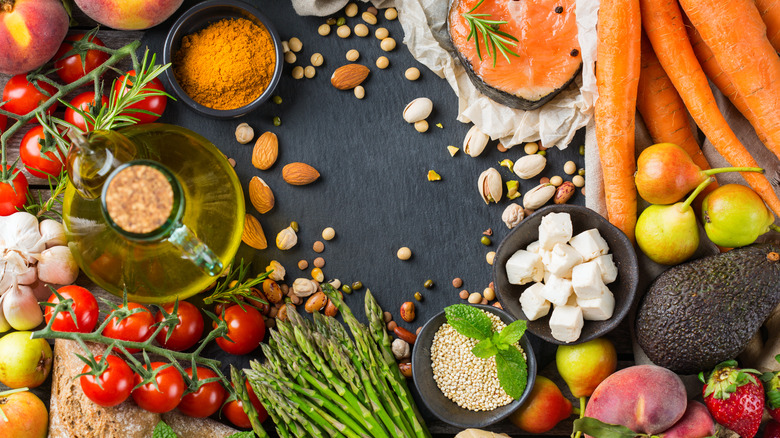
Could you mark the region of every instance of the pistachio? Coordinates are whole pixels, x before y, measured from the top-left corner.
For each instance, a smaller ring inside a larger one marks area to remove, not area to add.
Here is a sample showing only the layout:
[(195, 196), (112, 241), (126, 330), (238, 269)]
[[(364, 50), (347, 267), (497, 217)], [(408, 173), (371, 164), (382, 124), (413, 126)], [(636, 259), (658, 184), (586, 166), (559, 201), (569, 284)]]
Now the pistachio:
[(477, 157), (484, 151), (489, 141), (489, 137), (481, 131), (475, 124), (467, 133), (464, 139), (463, 145), (463, 149), (465, 153), (472, 157)]
[(521, 194), (519, 191), (519, 181), (515, 180), (511, 180), (506, 182), (507, 190), (507, 198), (511, 200), (518, 198)]
[(405, 121), (412, 124), (425, 119), (431, 114), (433, 107), (432, 100), (422, 97), (413, 100), (403, 109), (403, 117)]
[(513, 161), (509, 159), (505, 159), (499, 162), (499, 164), (500, 166), (505, 167), (511, 171), (514, 165)]
[(489, 168), (481, 174), (478, 180), (478, 187), (480, 194), (487, 205), (491, 202), (498, 202), (501, 200), (503, 189), (501, 176), (497, 170), (493, 168)]
[(450, 155), (453, 157), (456, 155), (459, 150), (460, 149), (452, 145), (447, 146), (447, 148)]
[(569, 181), (564, 182), (558, 187), (554, 196), (554, 204), (565, 204), (571, 198), (574, 193), (576, 189), (575, 185)]
[(318, 284), (314, 280), (306, 278), (297, 278), (293, 283), (292, 288), (295, 295), (302, 298), (307, 297), (317, 292), (318, 288)]
[(519, 177), (523, 179), (529, 179), (535, 177), (545, 169), (547, 161), (546, 157), (538, 154), (533, 154), (524, 156), (515, 162), (513, 169), (514, 173)]
[(519, 204), (513, 203), (508, 205), (505, 209), (502, 214), (502, 220), (510, 230), (516, 226), (523, 220), (525, 216), (523, 208)]
[(537, 186), (526, 193), (523, 199), (523, 207), (532, 210), (539, 208), (549, 201), (554, 195), (556, 191), (556, 187), (549, 183), (545, 183)]
[(272, 271), (268, 278), (269, 278), (275, 281), (283, 281), (286, 274), (285, 268), (276, 260), (272, 260), (266, 268), (266, 271)]
[(276, 237), (276, 244), (279, 250), (288, 250), (296, 245), (298, 239), (297, 234), (291, 225), (278, 233)]
[(429, 170), (427, 176), (428, 181), (437, 181), (441, 180), (441, 177), (437, 172), (433, 170)]

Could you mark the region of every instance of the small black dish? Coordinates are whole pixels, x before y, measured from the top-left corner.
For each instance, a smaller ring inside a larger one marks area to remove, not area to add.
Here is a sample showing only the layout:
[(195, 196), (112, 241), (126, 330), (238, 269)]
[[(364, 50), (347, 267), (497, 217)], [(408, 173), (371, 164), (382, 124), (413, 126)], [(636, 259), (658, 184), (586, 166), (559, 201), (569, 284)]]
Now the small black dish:
[(625, 234), (596, 212), (585, 207), (564, 204), (548, 206), (538, 210), (525, 219), (504, 238), (497, 249), (493, 268), (494, 283), (497, 295), (503, 308), (517, 318), (527, 320), (519, 301), (520, 296), (525, 289), (533, 284), (515, 285), (508, 282), (506, 270), (506, 262), (517, 250), (524, 249), (531, 243), (538, 240), (538, 229), (543, 217), (550, 213), (570, 213), (574, 235), (592, 228), (596, 228), (609, 246), (609, 250), (618, 269), (618, 275), (616, 281), (608, 285), (615, 298), (615, 309), (612, 317), (604, 321), (585, 321), (578, 341), (567, 343), (557, 340), (552, 336), (549, 323), (551, 313), (542, 318), (528, 322), (528, 331), (550, 343), (571, 345), (585, 342), (602, 336), (614, 329), (627, 315), (636, 297), (639, 275), (637, 256), (632, 244)]
[(230, 119), (242, 116), (256, 109), (270, 98), (281, 77), (283, 69), (283, 56), (281, 38), (271, 22), (256, 8), (242, 1), (236, 0), (211, 0), (200, 3), (186, 11), (173, 25), (166, 37), (163, 50), (163, 64), (171, 63), (174, 55), (180, 48), (182, 38), (203, 29), (210, 24), (228, 18), (245, 18), (267, 29), (270, 34), (275, 46), (276, 60), (274, 73), (269, 85), (259, 97), (246, 106), (228, 110), (222, 110), (210, 108), (197, 103), (185, 92), (176, 79), (172, 68), (165, 69), (165, 75), (176, 97), (197, 112), (210, 117), (221, 119)]
[[(528, 374), (527, 386), (521, 398), (491, 411), (472, 411), (461, 407), (446, 397), (434, 381), (431, 359), (431, 348), (434, 336), (439, 329), (446, 321), (445, 311), (442, 311), (430, 319), (422, 328), (415, 343), (412, 355), (412, 368), (414, 383), (426, 407), (441, 420), (458, 427), (465, 428), (482, 428), (496, 423), (504, 419), (517, 409), (526, 399), (532, 390), (537, 372), (537, 362), (528, 336), (524, 335), (519, 342), (526, 355)], [(493, 306), (481, 305), (473, 306), (495, 314), (508, 326), (517, 319), (508, 313)]]

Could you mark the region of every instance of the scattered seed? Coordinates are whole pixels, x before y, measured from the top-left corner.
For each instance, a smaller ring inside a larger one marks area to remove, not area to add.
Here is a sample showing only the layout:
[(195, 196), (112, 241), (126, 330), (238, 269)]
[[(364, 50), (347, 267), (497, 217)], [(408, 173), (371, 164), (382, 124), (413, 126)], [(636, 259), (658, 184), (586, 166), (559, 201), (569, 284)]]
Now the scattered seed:
[(488, 300), (491, 301), (495, 299), (496, 297), (494, 288), (488, 287), (483, 290), (483, 297)]
[(349, 3), (345, 8), (345, 15), (348, 17), (354, 17), (357, 15), (358, 11), (358, 5), (355, 3)]
[(336, 19), (337, 18), (331, 17), (326, 20), (326, 24), (327, 24), (331, 26), (338, 24)]
[(363, 285), (362, 282), (358, 281), (356, 281), (352, 283), (351, 287), (353, 291), (357, 291), (361, 289), (362, 289)]
[(299, 79), (303, 78), (304, 74), (304, 68), (301, 66), (297, 66), (295, 67), (294, 67), (291, 74), (294, 79)]
[(496, 251), (491, 251), (486, 254), (486, 260), (489, 265), (493, 265), (496, 253), (494, 252)]
[(322, 238), (327, 241), (328, 241), (332, 240), (335, 236), (336, 233), (333, 227), (326, 227), (322, 232)]
[(322, 54), (320, 53), (314, 53), (311, 57), (310, 59), (311, 63), (314, 67), (318, 67), (322, 65), (324, 62), (324, 58)]
[(292, 37), (288, 42), (290, 50), (291, 50), (296, 53), (301, 51), (303, 46), (303, 45), (302, 41), (298, 38), (296, 37)]
[(289, 64), (293, 64), (297, 61), (297, 57), (295, 53), (291, 51), (288, 52), (284, 54), (284, 58), (285, 62)]
[(390, 66), (389, 65), (389, 60), (388, 58), (384, 56), (380, 56), (376, 61), (376, 66), (381, 69), (385, 69)]
[(423, 299), (423, 298), (422, 294), (418, 291), (419, 292), (415, 292), (414, 297), (417, 301), (422, 301)]
[(286, 41), (282, 41), (282, 45), (283, 53), (285, 54), (289, 52), (290, 52), (289, 42), (285, 40)]
[(305, 270), (307, 269), (309, 265), (308, 261), (301, 259), (303, 260), (299, 260), (297, 265), (300, 270)]
[(584, 168), (580, 168), (578, 171), (578, 175), (583, 176), (585, 176), (585, 172), (586, 172)]
[(394, 8), (388, 8), (387, 10), (386, 8), (384, 15), (387, 20), (392, 20), (390, 21), (397, 19), (398, 15), (398, 11)]
[(463, 284), (463, 280), (460, 278), (454, 278), (452, 281), (452, 286), (455, 288), (460, 288)]
[(371, 25), (376, 25), (377, 23), (377, 19), (376, 15), (373, 14), (367, 11), (361, 15), (362, 20)]
[(376, 7), (372, 6), (369, 6), (366, 11), (376, 16), (378, 15), (378, 11)]
[(351, 34), (351, 30), (348, 26), (344, 25), (340, 25), (337, 29), (337, 35), (342, 38), (348, 38)]
[(569, 175), (570, 175), (574, 174), (577, 170), (576, 163), (573, 162), (575, 161), (567, 161), (564, 165), (564, 172)]
[(485, 305), (486, 305), (490, 302), (485, 298), (483, 297), (482, 301), (478, 304)]
[(346, 54), (346, 59), (351, 62), (357, 61), (359, 59), (360, 55), (358, 51), (354, 49), (350, 49)]
[(429, 279), (425, 281), (423, 286), (427, 289), (431, 289), (434, 285), (434, 284), (433, 280)]
[(524, 152), (529, 155), (534, 154), (538, 151), (539, 148), (537, 143), (535, 142), (528, 142), (524, 147)]
[(498, 151), (503, 153), (507, 151), (508, 151), (508, 147), (507, 149), (503, 144), (504, 143), (499, 142), (496, 147)]
[(397, 257), (401, 260), (408, 260), (410, 259), (412, 255), (412, 251), (407, 247), (401, 247), (397, 252)]
[(543, 156), (546, 156), (546, 150), (540, 150), (536, 153)]
[(491, 240), (488, 236), (483, 236), (480, 240), (480, 241), (483, 245), (487, 246), (491, 245), (492, 241)]
[(546, 177), (543, 177), (539, 179), (541, 185), (542, 184), (546, 184), (550, 182), (550, 178)]
[(469, 298), (469, 292), (466, 290), (461, 290), (459, 293), (459, 297), (464, 300), (465, 300)]
[(365, 90), (363, 86), (359, 85), (353, 89), (354, 94), (357, 99), (363, 99), (365, 96)]
[(405, 77), (406, 79), (411, 81), (415, 81), (420, 78), (421, 73), (419, 69), (415, 67), (410, 67), (412, 68), (408, 68), (405, 72)]
[(228, 158), (228, 161), (231, 166), (231, 167), (235, 167), (236, 166), (236, 162), (235, 159), (231, 158)]
[(318, 253), (322, 253), (324, 250), (324, 243), (321, 241), (315, 241), (313, 245), (313, 250)]
[(324, 36), (326, 36), (330, 34), (331, 30), (331, 25), (330, 25), (326, 23), (319, 26), (318, 31), (319, 35)]
[(387, 311), (384, 311), (383, 314), (383, 318), (385, 323), (388, 323), (393, 320), (393, 317), (391, 313)]
[(560, 186), (563, 182), (563, 181), (562, 177), (556, 175), (556, 176), (551, 177), (549, 183), (556, 187)]
[(359, 37), (364, 37), (368, 36), (369, 32), (369, 31), (368, 27), (364, 24), (362, 23), (358, 23), (360, 24), (355, 25), (354, 30), (355, 35)]
[(572, 178), (572, 182), (575, 186), (576, 187), (581, 188), (579, 187), (584, 187), (585, 183), (585, 178), (580, 175), (576, 175)]
[(281, 96), (275, 95), (272, 97), (272, 101), (277, 105), (282, 104), (283, 100), (282, 100)]
[(280, 117), (276, 116), (275, 115), (272, 120), (274, 126), (278, 126), (277, 127), (281, 125), (281, 121)]
[(316, 70), (313, 66), (309, 65), (310, 66), (305, 67), (304, 72), (305, 77), (310, 79), (316, 76)]
[(579, 150), (579, 154), (582, 156), (586, 155), (585, 154), (585, 145), (580, 145)]
[(418, 132), (423, 133), (428, 131), (429, 127), (428, 122), (425, 120), (421, 120), (419, 121), (414, 123), (414, 127)]
[(389, 30), (383, 27), (379, 27), (375, 32), (375, 37), (380, 40), (380, 41), (389, 36)]
[(299, 223), (298, 225), (297, 221), (293, 221), (290, 223), (290, 227), (297, 233), (299, 230)]
[(394, 321), (389, 321), (391, 322), (387, 323), (387, 327), (388, 331), (393, 332), (397, 326), (397, 323)]
[(342, 26), (346, 24), (346, 18), (342, 17), (339, 17), (336, 22), (335, 24), (338, 26)]
[(343, 293), (347, 294), (351, 294), (352, 292), (352, 290), (351, 286), (344, 284), (341, 289)]
[(472, 304), (478, 304), (482, 301), (482, 297), (483, 298), (481, 294), (477, 292), (473, 292), (475, 293), (471, 293), (468, 297), (468, 302)]
[(312, 279), (313, 279), (319, 283), (323, 282), (324, 280), (324, 274), (320, 267), (316, 267), (312, 269), (311, 274)]
[(241, 123), (236, 127), (235, 136), (237, 141), (241, 144), (246, 144), (250, 142), (254, 137), (254, 130), (249, 124), (245, 123)]
[(389, 52), (394, 50), (396, 46), (396, 42), (392, 37), (388, 37), (384, 39), (383, 39), (380, 44), (380, 48), (384, 51)]

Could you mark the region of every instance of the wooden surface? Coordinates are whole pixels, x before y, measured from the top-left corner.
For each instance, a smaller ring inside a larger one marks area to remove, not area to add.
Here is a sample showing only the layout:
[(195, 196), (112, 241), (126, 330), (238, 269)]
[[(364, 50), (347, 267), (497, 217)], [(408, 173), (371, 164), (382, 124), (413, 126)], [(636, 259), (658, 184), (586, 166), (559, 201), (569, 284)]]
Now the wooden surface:
[[(278, 92), (291, 106), (282, 112), (283, 126), (279, 128), (283, 151), (282, 159), (293, 162), (294, 145), (284, 144), (298, 132), (313, 130), (310, 137), (299, 141), (321, 149), (307, 159), (312, 162), (329, 153), (350, 153), (348, 149), (339, 149), (338, 143), (348, 142), (356, 155), (370, 151), (371, 156), (366, 156), (366, 173), (354, 167), (335, 168), (323, 173), (324, 182), (319, 187), (343, 184), (332, 189), (337, 192), (350, 191), (354, 185), (369, 184), (374, 195), (379, 199), (391, 191), (404, 189), (403, 180), (410, 169), (401, 168), (401, 175), (382, 176), (383, 169), (396, 165), (390, 152), (400, 149), (387, 143), (404, 142), (407, 155), (418, 156), (421, 163), (413, 169), (421, 175), (413, 175), (424, 189), (432, 191), (424, 180), (424, 170), (435, 167), (440, 170), (451, 165), (445, 147), (448, 143), (458, 146), (469, 126), (455, 122), (457, 107), (454, 95), (448, 85), (414, 61), (401, 43), (402, 33), (398, 22), (384, 23), (399, 43), (399, 48), (390, 56), (392, 65), (388, 72), (376, 71), (372, 61), (381, 53), (376, 49), (362, 49), (370, 42), (358, 40), (354, 36), (345, 42), (337, 40), (333, 34), (327, 42), (317, 40), (316, 29), (322, 19), (295, 16), (287, 18), (296, 26), (278, 27), (283, 39), (300, 35), (305, 43), (313, 45), (326, 56), (326, 64), (314, 81), (296, 82), (289, 77), (290, 66), (285, 66), (285, 76)], [(411, 215), (420, 209), (431, 209), (432, 215), (442, 215), (437, 223), (407, 225), (413, 229), (422, 225), (419, 236), (431, 235), (439, 240), (451, 242), (469, 241), (470, 245), (459, 244), (442, 248), (442, 252), (456, 252), (454, 266), (442, 266), (442, 259), (427, 260), (424, 248), (433, 245), (422, 239), (417, 243), (413, 264), (399, 266), (393, 255), (396, 248), (409, 240), (399, 240), (391, 233), (384, 237), (397, 240), (382, 249), (392, 255), (387, 259), (378, 259), (367, 273), (350, 271), (350, 258), (373, 258), (374, 254), (362, 252), (362, 245), (386, 245), (380, 242), (349, 241), (350, 227), (367, 227), (375, 219), (367, 207), (376, 202), (365, 197), (365, 191), (358, 191), (363, 197), (329, 205), (329, 189), (312, 197), (311, 191), (300, 191), (288, 196), (284, 184), (277, 187), (283, 196), (276, 195), (278, 205), (269, 217), (263, 217), (269, 241), (273, 241), (274, 231), (291, 220), (298, 220), (304, 227), (311, 224), (301, 235), (306, 245), (311, 245), (321, 229), (346, 214), (344, 209), (355, 209), (361, 220), (346, 220), (337, 228), (336, 254), (329, 255), (327, 271), (334, 264), (335, 277), (350, 281), (361, 279), (376, 292), (383, 307), (397, 315), (397, 303), (409, 300), (415, 289), (422, 290), (421, 285), (426, 278), (433, 278), (437, 285), (426, 302), (419, 304), (418, 319), (407, 327), (415, 329), (447, 303), (457, 302), (457, 291), (448, 286), (450, 279), (462, 273), (468, 287), (480, 292), (490, 280), (490, 269), (484, 262), (484, 253), (488, 250), (478, 244), (483, 229), (492, 226), (496, 232), (493, 249), (507, 230), (500, 221), (500, 214), (505, 205), (485, 207), (474, 189), (479, 172), (505, 157), (493, 149), (478, 161), (472, 161), (461, 152), (458, 172), (442, 173), (446, 184), (438, 199), (429, 199), (415, 187), (408, 205), (392, 206), (402, 214)], [(191, 128), (205, 135), (227, 154), (242, 162), (236, 169), (243, 183), (258, 172), (247, 164), (251, 148), (236, 145), (231, 135), (235, 125), (245, 120), (255, 127), (256, 133), (272, 128), (270, 120), (277, 110), (272, 107), (234, 121), (216, 121), (204, 119), (184, 108), (183, 104), (170, 102), (163, 120)], [(342, 53), (352, 46), (357, 46), (374, 72), (367, 86), (368, 95), (362, 107), (355, 107), (358, 103), (351, 94), (343, 93), (333, 97), (334, 90), (328, 85), (331, 70), (344, 63)], [(431, 96), (436, 104), (434, 123), (441, 121), (446, 128), (441, 131), (431, 124), (431, 132), (424, 136), (411, 132), (409, 126), (396, 126), (404, 103), (419, 95)], [(148, 32), (126, 32), (103, 30), (99, 34), (108, 46), (116, 48), (130, 41), (143, 38), (143, 42), (158, 51), (160, 42), (171, 20)], [(621, 367), (630, 366), (633, 359), (628, 323), (624, 323), (607, 336), (616, 344)], [(417, 65), (423, 72), (423, 80), (417, 83), (395, 82), (412, 91), (402, 93), (390, 85), (382, 87), (383, 81), (376, 76), (390, 74), (401, 76), (405, 67)], [(540, 374), (552, 378), (576, 406), (576, 401), (571, 395), (550, 361), (554, 347), (548, 347), (543, 354)], [(265, 261), (287, 257), (288, 284), (297, 276), (305, 276), (294, 267), (294, 260), (313, 257), (310, 251), (291, 255), (274, 253), (259, 258)], [(548, 168), (549, 176), (560, 173), (564, 159), (575, 159), (581, 166), (581, 157), (576, 156), (577, 144), (566, 152), (552, 151), (548, 156), (558, 169)], [(314, 224), (300, 219), (312, 215), (310, 210), (295, 210), (300, 203), (311, 204), (312, 210), (328, 209), (330, 220)], [(428, 425), (436, 436), (451, 436), (459, 430), (428, 416)], [(506, 421), (489, 429), (517, 436), (529, 436)], [(571, 434), (571, 419), (562, 423), (544, 436), (566, 437)], [(9, 161), (14, 162), (21, 137), (28, 128), (24, 128), (9, 141)], [(460, 220), (461, 212), (475, 216), (486, 225), (478, 229), (471, 224), (468, 230)], [(316, 119), (321, 117), (343, 131), (330, 129), (327, 135), (317, 131)], [(78, 282), (104, 297), (116, 300), (116, 298), (94, 287), (83, 275)], [(35, 191), (46, 190), (45, 181), (26, 174)], [(268, 11), (269, 15), (290, 14), (291, 8), (287, 5)], [(435, 162), (422, 148), (438, 148), (437, 157)], [(435, 210), (441, 203), (453, 203), (458, 209)], [(382, 175), (381, 185), (374, 187), (369, 179), (374, 175)], [(363, 305), (354, 293), (349, 302), (354, 309)], [(35, 391), (45, 399), (47, 389), (45, 385)], [(310, 143), (318, 136), (324, 137), (320, 146)], [(342, 112), (351, 114), (351, 118), (335, 118)], [(361, 117), (359, 113), (370, 111), (373, 117)], [(583, 195), (578, 195), (573, 202), (583, 203)], [(0, 76), (0, 87), (6, 83), (7, 77)], [(316, 49), (304, 48), (307, 57)], [(271, 4), (270, 0), (260, 1), (261, 6)], [(344, 259), (342, 268), (335, 258)], [(89, 24), (82, 15), (78, 21)], [(382, 271), (382, 276), (375, 275), (373, 270)], [(515, 150), (513, 159), (520, 155)], [(307, 66), (307, 60), (298, 63)], [(129, 68), (127, 63), (119, 68)]]

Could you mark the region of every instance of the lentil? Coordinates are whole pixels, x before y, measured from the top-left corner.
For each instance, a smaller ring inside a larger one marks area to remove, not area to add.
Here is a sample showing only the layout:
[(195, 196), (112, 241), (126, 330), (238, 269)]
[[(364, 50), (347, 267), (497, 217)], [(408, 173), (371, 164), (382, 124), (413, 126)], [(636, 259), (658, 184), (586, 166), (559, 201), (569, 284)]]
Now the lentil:
[(314, 67), (318, 67), (322, 65), (324, 61), (324, 56), (320, 53), (314, 53), (311, 57), (310, 59), (311, 63)]
[(384, 15), (387, 20), (392, 20), (390, 21), (397, 19), (398, 15), (398, 11), (394, 8), (388, 8), (387, 10), (386, 8)]
[(324, 251), (324, 243), (321, 241), (315, 241), (313, 245), (313, 250), (318, 253), (320, 253)]
[(332, 240), (335, 236), (335, 232), (334, 228), (330, 227), (326, 227), (322, 232), (322, 238), (327, 241), (328, 241)]
[(358, 23), (360, 24), (355, 25), (354, 30), (355, 35), (362, 38), (368, 36), (369, 32), (369, 31), (368, 27), (364, 24), (362, 23)]
[(380, 40), (380, 41), (389, 36), (389, 32), (386, 28), (382, 27), (379, 27), (375, 32), (375, 37)]
[(348, 26), (344, 25), (340, 25), (337, 29), (337, 35), (342, 38), (348, 38), (351, 34), (351, 30)]
[(415, 292), (414, 297), (417, 301), (422, 301), (423, 299), (423, 298), (422, 294), (418, 291), (419, 292)]
[(350, 49), (346, 54), (346, 59), (351, 62), (357, 61), (359, 59), (360, 55), (358, 51), (354, 49)]
[(362, 20), (371, 25), (376, 25), (377, 23), (377, 17), (373, 14), (367, 11), (361, 15)]
[(352, 290), (357, 291), (363, 288), (363, 286), (362, 282), (358, 281), (354, 281), (351, 286)]
[(496, 253), (494, 252), (496, 251), (491, 251), (486, 254), (486, 260), (489, 265), (493, 265)]
[(309, 264), (308, 261), (304, 260), (299, 260), (297, 265), (300, 270), (304, 270), (308, 268)]
[(237, 163), (236, 163), (235, 159), (231, 158), (228, 158), (228, 161), (231, 166), (231, 167), (235, 167)]
[(478, 304), (485, 305), (486, 305), (490, 302), (485, 298), (483, 297), (482, 301)]
[(560, 186), (563, 182), (563, 181), (562, 177), (556, 175), (556, 176), (551, 177), (549, 183), (556, 187)]
[(411, 258), (412, 254), (411, 250), (407, 247), (401, 247), (397, 252), (397, 257), (401, 260), (408, 260)]
[(325, 265), (325, 261), (323, 257), (318, 257), (313, 260), (313, 263), (316, 268), (323, 268)]
[(405, 77), (407, 80), (414, 81), (418, 79), (419, 79), (421, 74), (419, 69), (415, 67), (410, 67), (412, 68), (408, 68), (405, 72)]
[(427, 289), (431, 289), (434, 285), (434, 282), (430, 279), (429, 279), (425, 281), (423, 286)]
[(575, 175), (572, 179), (572, 183), (577, 187), (579, 188), (584, 187), (585, 183), (585, 178), (580, 175)]
[(314, 77), (316, 75), (316, 71), (314, 67), (310, 65), (306, 67), (305, 66), (304, 73), (305, 77), (310, 79)]
[(529, 155), (534, 154), (537, 152), (539, 148), (537, 143), (535, 142), (528, 142), (524, 147), (524, 152)]
[(295, 79), (299, 79), (303, 78), (304, 74), (304, 68), (301, 66), (298, 66), (294, 67), (291, 73), (293, 78)]
[(468, 302), (472, 304), (477, 304), (481, 302), (482, 300), (482, 296), (479, 292), (475, 292), (470, 294), (468, 298)]
[(480, 241), (483, 245), (488, 246), (492, 243), (491, 239), (487, 236), (483, 236)]
[(422, 326), (421, 326), (417, 328), (415, 334), (417, 336), (419, 336), (420, 332), (422, 328)]
[(326, 23), (319, 26), (318, 31), (319, 35), (324, 36), (325, 36), (329, 35), (331, 31), (331, 27), (330, 25)]
[(460, 278), (454, 278), (452, 281), (452, 286), (456, 288), (460, 288), (463, 284), (463, 280)]
[(423, 133), (428, 131), (429, 127), (428, 122), (425, 120), (421, 120), (419, 121), (414, 123), (414, 127), (418, 132)]
[(394, 50), (396, 46), (396, 42), (393, 38), (389, 37), (388, 37), (384, 39), (383, 39), (380, 44), (380, 48), (384, 51), (388, 52)]
[(345, 15), (348, 17), (354, 17), (357, 15), (358, 11), (358, 5), (355, 3), (349, 3), (345, 8)]
[(296, 37), (292, 37), (288, 42), (289, 47), (291, 51), (296, 52), (296, 53), (301, 51), (303, 46), (303, 45), (302, 41), (298, 38)]
[(488, 300), (491, 301), (495, 299), (496, 298), (495, 291), (492, 287), (488, 287), (483, 290), (483, 297)]
[(354, 94), (357, 99), (363, 99), (365, 96), (365, 90), (363, 86), (359, 85), (353, 89)]
[(541, 179), (540, 177), (540, 184), (546, 184), (550, 182), (550, 178), (546, 177), (542, 177)]
[(567, 161), (564, 165), (564, 172), (569, 175), (570, 175), (574, 174), (577, 170), (576, 163), (573, 162), (575, 161)]
[(459, 297), (464, 300), (467, 300), (469, 297), (469, 292), (466, 290), (461, 290), (459, 293)]
[(385, 69), (390, 66), (389, 65), (389, 60), (388, 58), (384, 56), (380, 56), (376, 61), (376, 66), (381, 69)]

